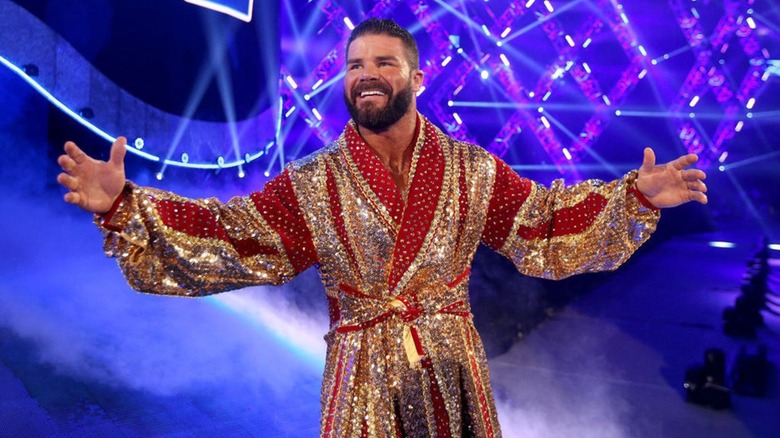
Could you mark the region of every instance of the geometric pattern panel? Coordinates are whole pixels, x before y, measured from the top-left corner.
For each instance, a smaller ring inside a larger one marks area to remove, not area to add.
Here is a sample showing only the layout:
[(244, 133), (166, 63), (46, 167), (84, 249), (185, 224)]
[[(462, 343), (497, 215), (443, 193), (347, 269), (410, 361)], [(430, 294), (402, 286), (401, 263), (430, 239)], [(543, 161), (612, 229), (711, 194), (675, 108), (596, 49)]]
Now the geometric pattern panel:
[[(341, 97), (345, 42), (354, 23), (368, 17), (391, 17), (412, 32), (419, 43), (425, 88), (418, 97), (419, 109), (454, 137), (478, 143), (501, 157), (521, 149), (533, 160), (545, 163), (563, 174), (576, 175), (577, 162), (599, 160), (607, 146), (598, 143), (605, 130), (617, 117), (635, 115), (624, 106), (641, 83), (651, 81), (644, 89), (663, 88), (670, 78), (664, 63), (676, 55), (679, 87), (656, 97), (657, 105), (648, 116), (670, 119), (677, 137), (686, 150), (700, 154), (702, 168), (722, 158), (727, 142), (741, 129), (769, 79), (770, 55), (756, 29), (763, 28), (765, 38), (777, 39), (776, 32), (753, 17), (753, 0), (710, 1), (670, 0), (668, 4), (653, 3), (651, 12), (646, 2), (603, 0), (557, 1), (435, 1), (417, 0), (366, 2), (331, 1), (299, 2), (284, 12), (282, 31), (287, 32), (288, 44), (283, 43), (282, 60), (283, 127), (286, 150), (291, 159), (306, 151), (314, 136), (323, 144), (336, 138), (346, 118)], [(302, 129), (312, 131), (296, 142)]]

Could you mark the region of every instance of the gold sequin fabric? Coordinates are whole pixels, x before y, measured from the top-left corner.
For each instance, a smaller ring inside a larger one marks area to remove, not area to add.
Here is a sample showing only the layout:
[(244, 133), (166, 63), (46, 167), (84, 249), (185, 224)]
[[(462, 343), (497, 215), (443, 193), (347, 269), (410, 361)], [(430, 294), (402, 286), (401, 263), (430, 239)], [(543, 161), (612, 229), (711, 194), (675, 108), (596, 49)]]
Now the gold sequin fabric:
[(468, 298), (469, 266), (481, 241), (511, 259), (523, 274), (556, 279), (577, 273), (615, 269), (650, 236), (660, 216), (635, 189), (636, 171), (612, 182), (590, 180), (570, 187), (557, 180), (549, 189), (519, 176), (500, 160), (476, 146), (452, 139), (419, 115), (407, 196), (403, 196), (384, 167), (351, 121), (338, 140), (309, 157), (291, 164), (260, 192), (222, 204), (215, 200), (192, 200), (129, 183), (115, 211), (96, 219), (105, 235), (106, 253), (117, 258), (132, 287), (145, 292), (196, 296), (255, 284), (282, 283), (313, 264), (318, 267), (328, 300), (331, 319), (321, 397), (321, 437), (405, 437), (501, 436), (483, 346), (473, 324)]

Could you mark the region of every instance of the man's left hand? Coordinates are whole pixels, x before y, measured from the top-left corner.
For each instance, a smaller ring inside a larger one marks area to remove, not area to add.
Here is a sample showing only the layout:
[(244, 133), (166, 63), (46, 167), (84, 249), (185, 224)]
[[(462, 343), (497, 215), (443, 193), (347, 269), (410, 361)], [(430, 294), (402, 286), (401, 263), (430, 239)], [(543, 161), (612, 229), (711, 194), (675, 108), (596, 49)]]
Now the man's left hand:
[(643, 162), (638, 172), (637, 189), (655, 206), (659, 208), (674, 207), (690, 201), (696, 201), (702, 204), (706, 204), (708, 200), (706, 194), (707, 188), (703, 181), (707, 176), (702, 170), (688, 167), (692, 165), (698, 160), (698, 156), (694, 154), (685, 155), (665, 164), (657, 165), (655, 155), (651, 148), (645, 148)]

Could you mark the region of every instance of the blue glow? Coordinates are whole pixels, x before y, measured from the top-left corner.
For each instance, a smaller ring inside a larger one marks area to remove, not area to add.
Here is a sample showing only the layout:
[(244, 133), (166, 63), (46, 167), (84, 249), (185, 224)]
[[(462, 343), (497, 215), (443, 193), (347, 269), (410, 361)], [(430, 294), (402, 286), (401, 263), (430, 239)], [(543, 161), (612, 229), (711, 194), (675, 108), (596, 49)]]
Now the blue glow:
[(299, 327), (300, 322), (288, 315), (280, 315), (277, 309), (272, 308), (266, 303), (251, 300), (240, 294), (225, 294), (218, 296), (213, 296), (205, 298), (218, 307), (240, 317), (254, 326), (269, 334), (278, 342), (285, 346), (308, 365), (315, 369), (320, 370), (324, 368), (324, 343), (319, 333), (314, 334), (311, 327)]
[[(248, 163), (264, 155), (264, 151), (262, 150), (253, 155), (249, 154), (245, 154), (245, 162)], [(274, 143), (275, 142), (270, 142), (266, 145), (265, 149), (269, 149)]]
[(718, 241), (713, 241), (709, 242), (709, 247), (720, 248), (732, 248), (736, 247), (736, 244), (732, 242)]
[[(111, 143), (116, 142), (116, 137), (109, 134), (90, 122), (68, 107), (45, 89), (36, 81), (32, 77), (28, 76), (25, 72), (2, 56), (0, 56), (0, 62), (20, 77), (56, 107), (68, 115), (82, 125), (99, 136)], [(138, 155), (155, 162), (160, 161), (160, 158), (154, 155), (143, 152), (135, 148), (126, 147), (126, 149), (134, 154)]]
[[(75, 112), (49, 92), (41, 85), (21, 69), (2, 56), (0, 56), (0, 63), (19, 76), (53, 105), (89, 130), (110, 143), (114, 143), (117, 137), (110, 134), (103, 130)], [(207, 163), (192, 163), (163, 159), (158, 156), (139, 150), (137, 140), (133, 142), (134, 148), (129, 145), (125, 145), (125, 149), (134, 154), (154, 162), (161, 162), (167, 165), (171, 165), (179, 167), (206, 170), (214, 170), (224, 168), (231, 168), (241, 166), (247, 163), (243, 160), (238, 160), (227, 162), (220, 156), (221, 164)], [(162, 179), (162, 173), (157, 175), (158, 179)], [(143, 139), (141, 139), (141, 144), (145, 145)]]
[(290, 85), (292, 89), (297, 89), (298, 85), (297, 84), (291, 76), (287, 75), (285, 78), (286, 82)]
[(252, 18), (253, 6), (254, 0), (185, 0), (185, 2), (224, 14), (246, 22), (250, 22)]

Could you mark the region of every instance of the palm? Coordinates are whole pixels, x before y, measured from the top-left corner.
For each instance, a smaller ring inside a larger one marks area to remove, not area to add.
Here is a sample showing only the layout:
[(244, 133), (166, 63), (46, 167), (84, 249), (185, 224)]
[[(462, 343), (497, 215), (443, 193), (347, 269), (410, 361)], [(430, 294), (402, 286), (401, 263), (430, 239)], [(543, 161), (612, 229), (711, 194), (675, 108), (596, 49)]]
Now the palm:
[(706, 177), (705, 173), (699, 169), (687, 168), (698, 160), (698, 156), (691, 154), (682, 156), (665, 164), (655, 165), (655, 156), (651, 148), (646, 148), (643, 163), (638, 172), (637, 189), (655, 206), (660, 208), (676, 206), (691, 201), (696, 201), (706, 205), (707, 201), (706, 192), (707, 188), (703, 181)]
[(57, 181), (70, 191), (65, 196), (65, 201), (74, 204), (91, 213), (104, 213), (108, 211), (116, 199), (122, 192), (125, 182), (125, 177), (123, 160), (125, 153), (124, 145), (126, 140), (120, 136), (112, 146), (110, 161), (96, 160), (89, 156), (71, 142), (65, 143), (65, 150), (66, 154), (59, 157), (58, 162), (65, 172), (58, 175)]

